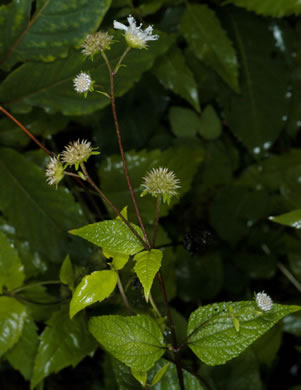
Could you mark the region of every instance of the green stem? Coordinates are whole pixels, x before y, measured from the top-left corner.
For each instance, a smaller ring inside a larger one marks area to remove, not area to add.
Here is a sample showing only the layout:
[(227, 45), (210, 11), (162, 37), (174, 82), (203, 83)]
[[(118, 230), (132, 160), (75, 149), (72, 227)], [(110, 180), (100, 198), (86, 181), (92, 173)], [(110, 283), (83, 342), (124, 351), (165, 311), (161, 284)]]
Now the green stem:
[(149, 295), (149, 299), (152, 306), (155, 312), (158, 316), (160, 318), (162, 318), (162, 316), (157, 306), (154, 301), (151, 292)]
[(122, 63), (122, 62), (130, 50), (132, 48), (128, 47), (127, 48), (122, 55), (119, 60), (117, 64), (114, 69), (113, 74), (116, 75)]
[(119, 291), (125, 306), (129, 314), (130, 314), (134, 311), (133, 310), (130, 306), (125, 293), (120, 277), (118, 272), (116, 270), (117, 274), (117, 283)]
[(151, 247), (154, 248), (156, 240), (158, 229), (159, 223), (160, 211), (161, 201), (161, 197), (160, 193), (157, 197), (156, 202), (156, 208), (154, 224), (154, 229), (153, 234), (152, 243)]

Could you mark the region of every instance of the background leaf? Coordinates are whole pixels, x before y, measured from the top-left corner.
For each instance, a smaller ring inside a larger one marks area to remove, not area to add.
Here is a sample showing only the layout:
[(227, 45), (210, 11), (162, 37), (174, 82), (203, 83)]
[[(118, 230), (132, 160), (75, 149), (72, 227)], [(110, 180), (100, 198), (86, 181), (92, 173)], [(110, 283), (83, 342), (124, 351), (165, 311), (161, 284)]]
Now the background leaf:
[(262, 15), (280, 17), (285, 15), (294, 14), (301, 14), (301, 3), (297, 0), (277, 0), (279, 1), (267, 0), (262, 1), (260, 0), (227, 0), (226, 3), (231, 3), (245, 8), (251, 11), (255, 11), (257, 13)]
[(277, 216), (275, 216), (268, 218), (272, 221), (283, 225), (289, 226), (294, 228), (299, 229), (301, 228), (301, 210), (299, 209)]

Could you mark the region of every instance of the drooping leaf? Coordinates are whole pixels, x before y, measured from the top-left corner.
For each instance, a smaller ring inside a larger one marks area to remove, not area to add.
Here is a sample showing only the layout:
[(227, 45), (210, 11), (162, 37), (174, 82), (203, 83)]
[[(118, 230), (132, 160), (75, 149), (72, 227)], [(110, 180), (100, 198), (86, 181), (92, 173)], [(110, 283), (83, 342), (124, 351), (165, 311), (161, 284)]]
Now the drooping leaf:
[(276, 22), (270, 27), (264, 19), (238, 9), (232, 9), (231, 12), (225, 14), (227, 23), (236, 43), (241, 66), (241, 94), (236, 94), (229, 90), (228, 93), (222, 94), (219, 97), (225, 110), (225, 120), (231, 130), (238, 139), (248, 148), (249, 152), (256, 156), (261, 156), (271, 147), (284, 127), (288, 109), (288, 100), (286, 96), (289, 77), (289, 70), (285, 60), (286, 46), (284, 39), (280, 43), (278, 37), (285, 37), (285, 29), (283, 25)]
[(285, 213), (278, 216), (271, 216), (269, 219), (274, 222), (284, 225), (289, 226), (294, 228), (299, 229), (301, 228), (301, 209), (300, 209)]
[(181, 29), (189, 45), (193, 50), (196, 56), (214, 69), (225, 82), (237, 92), (239, 91), (238, 78), (238, 63), (235, 51), (233, 47), (232, 43), (228, 37), (226, 32), (222, 27), (214, 12), (205, 5), (188, 5), (185, 11), (182, 21)]
[(157, 384), (162, 379), (169, 367), (170, 363), (171, 362), (168, 362), (161, 368), (159, 370), (155, 375), (152, 380), (152, 381), (151, 385), (153, 386)]
[(61, 267), (59, 276), (62, 283), (68, 285), (68, 286), (72, 291), (74, 288), (74, 276), (72, 264), (69, 255), (67, 255), (63, 262), (62, 266)]
[[(179, 95), (185, 99), (193, 106), (195, 110), (199, 112), (200, 108), (197, 84), (193, 74), (185, 62), (183, 54), (176, 46), (171, 49), (164, 56), (160, 57), (153, 68), (153, 72), (164, 87), (169, 89), (176, 94)], [(178, 77), (180, 73), (181, 77)]]
[(8, 290), (10, 290), (20, 286), (23, 282), (25, 277), (24, 272), (24, 268), (20, 259), (17, 253), (13, 247), (12, 247), (7, 238), (4, 234), (0, 232), (0, 294), (4, 285)]
[(139, 315), (131, 317), (126, 317), (115, 315), (107, 315), (109, 316), (92, 317), (89, 323), (89, 330), (96, 339), (103, 347), (107, 351), (132, 369), (140, 371), (148, 371), (154, 364), (165, 352), (165, 346), (163, 340), (163, 335), (157, 323), (150, 317), (146, 315)]
[(33, 369), (35, 357), (37, 352), (39, 341), (36, 324), (29, 315), (25, 320), (23, 332), (18, 342), (9, 350), (5, 356), (14, 369), (18, 370), (22, 374), (25, 379), (30, 380), (32, 376)]
[(52, 373), (56, 373), (66, 367), (71, 365), (74, 367), (86, 356), (94, 352), (96, 345), (88, 330), (85, 318), (80, 315), (71, 320), (69, 317), (67, 306), (63, 306), (59, 311), (55, 312), (47, 322), (47, 326), (42, 333), (40, 337), (40, 342), (35, 360), (33, 376), (31, 382), (31, 390), (37, 385), (46, 377)]
[(23, 304), (22, 304), (13, 298), (1, 296), (0, 299), (0, 356), (1, 356), (17, 343), (21, 336), (24, 324), (26, 317), (26, 310)]
[(103, 249), (103, 253), (106, 258), (113, 258), (112, 265), (115, 270), (120, 270), (125, 266), (128, 261), (130, 256), (126, 254), (127, 255), (120, 253), (111, 251), (107, 249)]
[(21, 2), (14, 0), (10, 5), (0, 7), (0, 17), (6, 25), (1, 23), (2, 27), (0, 35), (0, 64), (4, 64), (5, 68), (9, 68), (17, 62), (33, 60), (37, 61), (52, 61), (57, 57), (67, 57), (69, 47), (78, 46), (86, 36), (97, 28), (110, 5), (110, 0), (75, 0), (71, 2), (67, 0), (39, 0), (34, 14), (30, 20), (30, 13), (33, 1), (27, 0)]
[(116, 286), (117, 282), (117, 273), (112, 270), (105, 270), (103, 271), (94, 271), (91, 275), (85, 276), (76, 288), (73, 294), (72, 299), (70, 303), (70, 318), (74, 318), (75, 314), (84, 308), (96, 302), (101, 302), (111, 294), (114, 290)]
[(200, 128), (200, 118), (194, 111), (181, 106), (172, 106), (169, 111), (169, 119), (171, 126), (172, 130), (177, 137), (194, 137), (198, 132)]
[[(84, 226), (78, 229), (71, 230), (70, 233), (74, 235), (79, 236), (100, 247), (111, 251), (126, 255), (133, 255), (143, 249), (144, 247), (140, 241), (131, 231), (123, 221), (119, 220), (108, 220)], [(138, 226), (131, 224), (137, 233), (143, 238), (142, 230)]]
[[(301, 310), (301, 306), (289, 306), (274, 304), (271, 310), (267, 312), (261, 312), (257, 307), (255, 301), (244, 301), (240, 302), (226, 302), (203, 306), (199, 308), (191, 314), (188, 324), (188, 345), (201, 361), (209, 365), (215, 365), (222, 364), (237, 356), (256, 340), (266, 332), (281, 319), (287, 315), (296, 311)], [(239, 330), (236, 329), (234, 318), (239, 322)]]
[(28, 240), (35, 250), (43, 254), (45, 258), (56, 261), (66, 255), (67, 235), (67, 229), (78, 226), (86, 221), (79, 207), (74, 201), (70, 193), (60, 188), (57, 191), (46, 183), (45, 176), (42, 170), (33, 163), (29, 161), (22, 155), (10, 149), (2, 148), (0, 155), (0, 178), (1, 182), (5, 183), (5, 191), (0, 191), (0, 208), (10, 223), (14, 226), (19, 237)]
[(278, 17), (282, 17), (288, 15), (295, 14), (297, 15), (301, 13), (301, 5), (299, 0), (276, 0), (278, 1), (270, 0), (227, 0), (226, 3), (231, 3), (241, 7), (245, 8), (250, 11), (253, 11), (261, 15)]
[(160, 268), (163, 254), (161, 250), (153, 249), (149, 251), (144, 251), (139, 253), (134, 256), (134, 259), (136, 262), (134, 269), (143, 287), (146, 301), (148, 301), (151, 288), (155, 277)]
[[(141, 187), (142, 179), (148, 171), (155, 167), (166, 167), (174, 172), (176, 176), (180, 181), (179, 197), (173, 197), (170, 204), (172, 206), (178, 203), (181, 197), (190, 189), (190, 185), (200, 163), (203, 159), (203, 150), (199, 147), (188, 148), (183, 146), (171, 148), (163, 151), (156, 149), (149, 152), (143, 151), (126, 153), (126, 158), (129, 172), (134, 190), (134, 192), (138, 194), (142, 192)], [(120, 158), (120, 156), (114, 155), (109, 157), (101, 164), (99, 172), (101, 179), (103, 190), (111, 200), (117, 207), (121, 208), (125, 203), (129, 205), (129, 219), (132, 220), (135, 216), (131, 201)], [(142, 198), (137, 195), (137, 200), (143, 221), (150, 224), (153, 222), (155, 213), (155, 205), (153, 196), (145, 196)], [(162, 216), (167, 215), (169, 208), (166, 204), (162, 204), (160, 214)], [(186, 158), (188, 153), (189, 159)]]
[[(30, 62), (20, 66), (9, 75), (0, 86), (0, 102), (17, 112), (29, 111), (32, 106), (41, 107), (51, 113), (59, 111), (66, 115), (80, 115), (93, 112), (109, 104), (109, 99), (98, 93), (89, 93), (86, 99), (80, 94), (76, 93), (73, 87), (73, 79), (81, 71), (89, 72), (94, 81), (109, 90), (109, 74), (103, 59), (99, 56), (92, 62), (88, 60), (84, 62), (84, 58), (80, 51), (71, 50), (69, 56), (65, 59), (59, 59), (52, 63), (39, 63)], [(167, 50), (171, 42), (167, 36), (160, 32), (160, 39), (147, 50), (132, 50), (123, 62), (127, 65), (121, 68), (115, 77), (116, 87), (116, 96), (121, 96), (128, 91), (144, 72), (150, 69), (156, 58)], [(124, 45), (114, 44), (109, 55), (112, 65), (118, 61), (124, 50)]]

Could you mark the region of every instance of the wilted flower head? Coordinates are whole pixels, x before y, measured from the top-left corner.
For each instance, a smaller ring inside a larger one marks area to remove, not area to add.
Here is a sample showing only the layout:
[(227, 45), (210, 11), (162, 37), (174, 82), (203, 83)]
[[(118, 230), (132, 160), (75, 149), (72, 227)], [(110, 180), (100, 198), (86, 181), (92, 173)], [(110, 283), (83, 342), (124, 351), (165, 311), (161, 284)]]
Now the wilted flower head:
[(174, 172), (168, 170), (167, 168), (160, 167), (158, 168), (154, 168), (149, 172), (146, 175), (143, 179), (142, 187), (144, 191), (142, 192), (141, 196), (148, 194), (148, 193), (155, 197), (158, 197), (158, 195), (162, 195), (163, 199), (163, 202), (167, 202), (169, 204), (172, 196), (176, 196), (178, 194), (177, 189), (181, 187), (178, 185), (180, 181), (175, 176)]
[(60, 161), (59, 156), (55, 157), (52, 157), (46, 167), (46, 173), (47, 181), (49, 185), (54, 185), (58, 186), (59, 182), (63, 179), (64, 175), (64, 168), (61, 162)]
[(73, 80), (75, 90), (79, 93), (83, 93), (87, 94), (89, 91), (93, 91), (93, 85), (94, 83), (91, 78), (90, 75), (84, 72), (82, 72), (76, 76)]
[(269, 311), (272, 309), (273, 303), (273, 302), (270, 296), (264, 292), (260, 292), (256, 294), (256, 303), (259, 309), (260, 309), (263, 311)]
[(79, 138), (77, 141), (70, 142), (65, 148), (61, 155), (62, 157), (62, 161), (67, 165), (65, 166), (70, 166), (74, 165), (76, 170), (78, 170), (80, 164), (87, 161), (90, 156), (93, 155), (97, 155), (100, 153), (95, 150), (98, 148), (93, 148), (91, 147), (91, 143), (86, 140), (81, 140), (80, 142)]
[(93, 58), (94, 55), (104, 50), (109, 50), (113, 40), (113, 38), (108, 32), (104, 32), (100, 31), (93, 34), (89, 34), (86, 38), (82, 46), (82, 53), (86, 56), (90, 56)]
[(152, 35), (153, 30), (153, 26), (149, 26), (143, 31), (141, 23), (138, 27), (134, 18), (130, 14), (127, 20), (128, 20), (129, 26), (127, 26), (119, 22), (114, 21), (113, 25), (115, 29), (124, 30), (125, 32), (125, 38), (128, 45), (133, 48), (142, 49), (147, 48), (147, 41), (155, 40), (159, 39), (159, 35)]

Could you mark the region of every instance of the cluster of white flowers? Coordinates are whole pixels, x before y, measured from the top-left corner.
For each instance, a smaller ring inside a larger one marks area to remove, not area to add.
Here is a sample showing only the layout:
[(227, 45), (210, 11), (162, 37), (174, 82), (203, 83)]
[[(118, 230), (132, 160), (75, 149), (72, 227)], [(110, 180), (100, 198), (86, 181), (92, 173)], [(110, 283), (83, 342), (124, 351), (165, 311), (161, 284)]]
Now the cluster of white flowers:
[(76, 76), (73, 81), (74, 85), (74, 89), (79, 93), (86, 93), (92, 90), (93, 90), (93, 82), (89, 74), (85, 73), (86, 72), (82, 72)]
[(264, 292), (260, 292), (256, 294), (256, 303), (259, 309), (260, 309), (265, 312), (271, 310), (273, 305), (273, 302), (270, 296)]
[(57, 186), (64, 176), (64, 169), (59, 157), (59, 156), (55, 157), (52, 157), (47, 165), (46, 169), (46, 173), (47, 181), (49, 185), (55, 185)]

